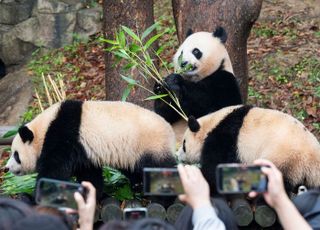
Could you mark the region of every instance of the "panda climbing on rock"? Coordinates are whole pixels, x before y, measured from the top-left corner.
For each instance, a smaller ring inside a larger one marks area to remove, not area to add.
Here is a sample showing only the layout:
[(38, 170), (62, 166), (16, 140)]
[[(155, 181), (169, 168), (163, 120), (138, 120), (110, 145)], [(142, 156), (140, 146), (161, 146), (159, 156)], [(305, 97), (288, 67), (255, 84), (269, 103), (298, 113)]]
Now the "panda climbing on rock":
[(279, 168), (283, 175), (287, 191), (296, 193), (298, 186), (303, 185), (312, 188), (320, 186), (320, 143), (312, 133), (308, 131), (304, 125), (296, 119), (289, 115), (276, 110), (259, 108), (246, 105), (240, 105), (236, 106), (230, 106), (197, 119), (190, 117), (188, 123), (189, 127), (185, 133), (182, 146), (178, 152), (180, 160), (192, 163), (200, 163), (202, 168), (202, 172), (209, 183), (212, 194), (216, 194), (215, 179), (216, 166), (221, 163), (243, 163), (252, 164), (256, 159), (263, 158), (271, 161)]
[(63, 180), (68, 180), (74, 175), (79, 182), (84, 180), (89, 181), (96, 187), (98, 196), (102, 194), (103, 184), (102, 166), (107, 165), (120, 170), (128, 177), (132, 185), (141, 184), (143, 167), (173, 167), (176, 163), (173, 153), (175, 149), (175, 137), (171, 126), (160, 116), (153, 112), (133, 104), (124, 102), (96, 101), (76, 101), (68, 100), (48, 108), (29, 123), (19, 129), (19, 133), (15, 137), (12, 144), (12, 154), (6, 165), (6, 169), (17, 175), (21, 175), (34, 171), (38, 171), (38, 178), (45, 177)]
[[(205, 32), (201, 32), (193, 33), (189, 31), (186, 39), (179, 48), (175, 55), (173, 60), (176, 72), (188, 66), (190, 67), (182, 74), (171, 74), (164, 79), (164, 83), (165, 87), (158, 83), (155, 84), (154, 91), (157, 94), (166, 94), (168, 90), (174, 93), (178, 98), (183, 111), (189, 116), (191, 115), (197, 118), (203, 116), (227, 106), (242, 104), (242, 99), (238, 83), (233, 73), (232, 65), (227, 51), (224, 44), (227, 39), (227, 35), (225, 31), (222, 27), (218, 27), (213, 33)], [(183, 133), (187, 127), (187, 123), (173, 109), (160, 99), (156, 99), (154, 106), (155, 112), (163, 117), (172, 124), (178, 141), (181, 141)], [(173, 105), (176, 105), (169, 97), (165, 97), (164, 100)]]

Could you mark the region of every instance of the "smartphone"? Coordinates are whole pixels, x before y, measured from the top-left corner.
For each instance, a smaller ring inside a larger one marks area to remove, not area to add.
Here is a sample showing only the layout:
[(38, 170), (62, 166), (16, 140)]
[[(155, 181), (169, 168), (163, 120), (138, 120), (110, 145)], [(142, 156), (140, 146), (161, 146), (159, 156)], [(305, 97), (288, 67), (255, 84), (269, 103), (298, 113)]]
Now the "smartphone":
[(261, 193), (267, 191), (267, 176), (261, 172), (261, 166), (254, 165), (234, 164), (219, 164), (216, 169), (216, 182), (218, 192), (222, 194), (232, 194), (247, 193), (251, 191), (255, 191)]
[(46, 206), (58, 208), (70, 208), (76, 210), (77, 208), (77, 204), (74, 198), (74, 193), (79, 192), (85, 199), (86, 197), (87, 189), (80, 184), (68, 182), (59, 180), (45, 178), (41, 178), (37, 183), (36, 194), (36, 203), (42, 206)]
[(147, 209), (147, 208), (140, 207), (138, 208), (125, 208), (123, 211), (123, 219), (126, 220), (135, 220), (147, 217), (148, 216)]
[(144, 168), (143, 173), (143, 187), (144, 195), (167, 196), (175, 196), (179, 194), (183, 194), (183, 187), (180, 180), (179, 174), (176, 168)]

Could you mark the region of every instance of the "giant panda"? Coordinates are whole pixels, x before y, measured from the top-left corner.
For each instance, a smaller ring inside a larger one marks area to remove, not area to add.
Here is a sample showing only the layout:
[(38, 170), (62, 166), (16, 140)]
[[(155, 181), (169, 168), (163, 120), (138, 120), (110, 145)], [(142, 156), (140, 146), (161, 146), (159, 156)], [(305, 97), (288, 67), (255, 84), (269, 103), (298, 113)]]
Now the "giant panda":
[(80, 181), (86, 180), (92, 182), (100, 196), (103, 189), (102, 165), (107, 165), (120, 170), (127, 176), (133, 185), (142, 183), (142, 167), (172, 167), (177, 163), (174, 157), (175, 145), (175, 137), (171, 126), (160, 116), (153, 112), (127, 102), (95, 101), (78, 101), (68, 100), (53, 105), (40, 114), (31, 122), (20, 128), (12, 143), (12, 153), (6, 165), (6, 169), (17, 175), (22, 175), (37, 170), (38, 178), (45, 177), (67, 180), (74, 176)]
[[(242, 104), (242, 99), (238, 83), (233, 73), (233, 70), (229, 55), (225, 47), (225, 43), (227, 39), (227, 33), (222, 27), (218, 27), (213, 33), (205, 32), (192, 33), (189, 29), (186, 40), (181, 45), (174, 56), (173, 61), (175, 67), (175, 71), (178, 72), (187, 65), (191, 66), (191, 69), (183, 74), (171, 74), (164, 79), (164, 84), (156, 83), (153, 91), (157, 94), (165, 94), (169, 91), (175, 94), (178, 98), (182, 108), (187, 116), (191, 115), (198, 118), (227, 106)], [(187, 122), (183, 120), (179, 114), (164, 102), (163, 99), (175, 106), (175, 103), (168, 97), (155, 100), (154, 107), (155, 112), (163, 117), (172, 124), (176, 135), (177, 141), (181, 142), (182, 137), (187, 127)]]
[(178, 150), (178, 155), (181, 160), (191, 163), (200, 163), (202, 167), (202, 171), (205, 177), (209, 182), (212, 194), (216, 194), (215, 185), (215, 169), (218, 164), (223, 163), (245, 163), (250, 164), (259, 158), (264, 158), (273, 162), (282, 172), (284, 176), (286, 188), (288, 192), (296, 192), (297, 187), (302, 184), (311, 187), (315, 187), (320, 186), (320, 144), (313, 134), (306, 129), (301, 122), (291, 116), (280, 111), (249, 106), (250, 105), (239, 105), (227, 107), (197, 119), (190, 117), (188, 123), (189, 127), (185, 133), (182, 147)]

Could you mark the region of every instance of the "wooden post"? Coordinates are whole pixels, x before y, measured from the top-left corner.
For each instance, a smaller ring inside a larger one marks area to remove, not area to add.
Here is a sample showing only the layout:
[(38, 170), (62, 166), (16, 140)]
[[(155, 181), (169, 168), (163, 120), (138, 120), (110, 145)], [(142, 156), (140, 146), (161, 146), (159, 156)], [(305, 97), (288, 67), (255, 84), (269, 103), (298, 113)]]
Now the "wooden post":
[(167, 210), (167, 219), (169, 223), (174, 224), (176, 220), (180, 214), (183, 209), (185, 205), (181, 203), (182, 202), (176, 200), (174, 204), (170, 205)]
[(159, 218), (163, 220), (165, 220), (166, 216), (166, 211), (164, 207), (158, 203), (150, 203), (147, 207), (148, 213), (148, 217), (152, 217)]
[(107, 222), (111, 220), (121, 220), (122, 218), (122, 211), (120, 208), (120, 202), (117, 200), (113, 198), (108, 198), (102, 201), (101, 218), (103, 222)]
[(256, 223), (263, 227), (263, 228), (272, 226), (276, 221), (277, 216), (276, 215), (275, 211), (273, 209), (266, 205), (258, 205), (260, 206), (256, 206), (255, 214), (254, 216)]
[[(114, 32), (118, 30), (121, 25), (126, 26), (136, 32), (142, 33), (143, 31), (154, 23), (153, 12), (153, 0), (105, 0), (103, 5), (104, 19), (104, 23), (103, 28), (107, 39), (114, 39)], [(106, 100), (121, 100), (122, 95), (127, 85), (127, 83), (121, 78), (122, 68), (125, 64), (118, 65), (115, 69), (114, 65), (115, 59), (111, 53), (107, 52), (105, 56), (106, 73), (105, 77), (106, 93)], [(149, 108), (153, 107), (153, 100), (145, 101), (143, 100), (151, 95), (146, 90), (136, 87), (136, 89), (132, 90), (127, 100), (136, 104)], [(138, 74), (138, 71), (132, 71), (130, 75), (135, 79), (139, 79), (140, 83), (151, 90), (153, 89), (154, 81), (151, 79), (146, 80), (142, 77), (137, 78)]]
[(245, 199), (241, 198), (235, 198), (235, 199), (231, 201), (231, 208), (233, 212), (237, 222), (238, 226), (247, 226), (252, 222), (253, 218), (253, 213), (251, 208), (249, 204)]

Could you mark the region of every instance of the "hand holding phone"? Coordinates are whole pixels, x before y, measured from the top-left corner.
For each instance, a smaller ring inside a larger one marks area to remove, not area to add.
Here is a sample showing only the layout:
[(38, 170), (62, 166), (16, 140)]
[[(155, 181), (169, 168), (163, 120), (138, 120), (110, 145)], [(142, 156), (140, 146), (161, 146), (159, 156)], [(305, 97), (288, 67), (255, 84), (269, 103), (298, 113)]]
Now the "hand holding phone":
[(183, 188), (180, 179), (179, 174), (176, 168), (144, 168), (143, 172), (144, 190), (144, 195), (165, 196), (175, 196), (183, 193)]
[(64, 181), (46, 178), (42, 178), (37, 182), (36, 195), (36, 201), (39, 205), (52, 207), (59, 208), (68, 208), (72, 209), (77, 210), (77, 204), (74, 198), (74, 193), (79, 192), (85, 200), (87, 191), (81, 184), (68, 182)]
[(233, 164), (218, 164), (216, 171), (216, 181), (218, 192), (222, 194), (231, 194), (248, 193), (254, 191), (260, 193), (267, 191), (267, 186), (268, 182), (267, 177), (261, 170), (261, 166), (255, 165)]
[(147, 217), (147, 208), (141, 207), (137, 207), (139, 208), (125, 208), (123, 211), (123, 219), (126, 220), (134, 220), (141, 219)]

